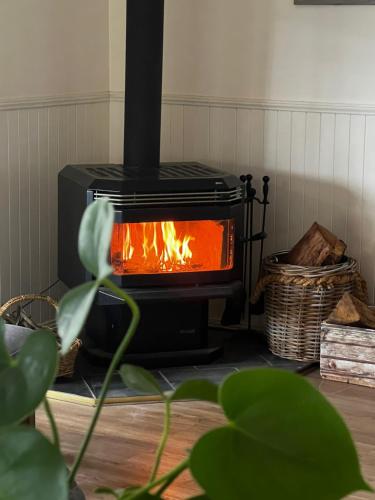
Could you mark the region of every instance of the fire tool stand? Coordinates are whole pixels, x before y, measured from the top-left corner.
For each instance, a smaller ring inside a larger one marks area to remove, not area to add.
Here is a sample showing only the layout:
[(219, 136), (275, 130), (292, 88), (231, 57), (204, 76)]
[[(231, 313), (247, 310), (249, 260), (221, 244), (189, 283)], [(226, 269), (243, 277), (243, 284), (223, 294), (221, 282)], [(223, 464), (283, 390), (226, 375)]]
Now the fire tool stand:
[[(255, 242), (260, 242), (260, 250), (258, 268), (258, 273), (260, 273), (263, 259), (264, 242), (267, 237), (265, 230), (267, 207), (269, 204), (268, 198), (270, 177), (266, 176), (263, 177), (262, 198), (257, 197), (257, 191), (252, 185), (253, 176), (249, 174), (239, 176), (245, 187), (245, 226), (243, 242), (244, 246), (243, 284), (246, 291), (247, 301), (248, 306), (247, 327), (248, 331), (251, 331), (252, 321), (252, 306), (250, 301), (252, 285), (253, 271), (253, 246)], [(254, 214), (254, 204), (257, 203), (262, 206), (261, 224), (260, 231), (255, 233)], [(246, 314), (246, 307), (243, 312)]]

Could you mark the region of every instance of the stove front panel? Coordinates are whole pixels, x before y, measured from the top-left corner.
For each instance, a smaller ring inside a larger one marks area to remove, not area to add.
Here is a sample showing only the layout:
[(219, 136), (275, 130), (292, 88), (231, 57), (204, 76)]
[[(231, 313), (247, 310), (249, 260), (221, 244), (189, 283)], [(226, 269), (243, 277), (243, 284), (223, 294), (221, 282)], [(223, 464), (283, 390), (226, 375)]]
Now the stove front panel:
[(242, 183), (235, 177), (203, 165), (202, 164), (164, 164), (155, 172), (150, 169), (146, 172), (117, 165), (69, 165), (59, 173), (59, 277), (67, 286), (72, 287), (93, 278), (84, 269), (78, 256), (77, 243), (80, 221), (85, 207), (97, 199), (107, 198), (113, 204), (115, 211), (115, 221), (111, 251), (109, 257), (114, 267), (113, 280), (122, 288), (204, 285), (227, 283), (242, 279), (244, 209)]

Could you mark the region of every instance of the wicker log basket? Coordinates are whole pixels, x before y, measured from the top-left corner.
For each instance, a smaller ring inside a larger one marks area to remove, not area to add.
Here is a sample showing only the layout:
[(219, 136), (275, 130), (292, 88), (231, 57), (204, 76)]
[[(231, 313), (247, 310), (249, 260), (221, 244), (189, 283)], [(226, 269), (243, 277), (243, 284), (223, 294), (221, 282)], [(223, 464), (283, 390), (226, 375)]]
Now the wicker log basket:
[[(5, 321), (32, 329), (49, 329), (55, 334), (59, 349), (60, 347), (60, 341), (57, 332), (56, 324), (54, 320), (39, 324), (35, 323), (26, 313), (22, 308), (22, 304), (24, 303), (28, 304), (35, 301), (41, 301), (47, 303), (57, 311), (57, 302), (52, 298), (48, 296), (31, 294), (22, 295), (12, 298), (0, 307), (0, 317), (3, 317)], [(59, 368), (57, 377), (69, 377), (73, 376), (75, 363), (78, 352), (82, 342), (77, 338), (71, 346), (69, 352), (64, 356), (60, 355), (59, 362)], [(16, 304), (19, 309), (16, 315), (11, 315), (9, 312)]]
[(283, 358), (301, 361), (320, 361), (320, 343), (321, 323), (326, 320), (344, 293), (351, 292), (361, 300), (367, 302), (367, 289), (366, 284), (359, 274), (357, 262), (351, 258), (346, 258), (341, 264), (317, 267), (302, 267), (283, 263), (283, 258), (287, 252), (281, 252), (266, 258), (263, 265), (263, 275), (257, 285), (252, 298), (253, 304), (258, 301), (263, 292), (265, 292), (265, 329), (268, 340), (269, 347), (272, 353)]

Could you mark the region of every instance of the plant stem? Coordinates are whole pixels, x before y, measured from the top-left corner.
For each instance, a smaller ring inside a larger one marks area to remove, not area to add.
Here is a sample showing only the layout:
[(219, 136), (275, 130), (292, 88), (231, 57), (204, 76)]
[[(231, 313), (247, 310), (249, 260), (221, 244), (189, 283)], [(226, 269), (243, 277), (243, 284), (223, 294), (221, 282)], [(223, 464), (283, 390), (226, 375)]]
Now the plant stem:
[(186, 469), (188, 468), (189, 462), (189, 456), (179, 464), (173, 469), (164, 475), (154, 481), (149, 483), (143, 487), (135, 491), (133, 496), (129, 497), (125, 497), (134, 500), (135, 500), (143, 495), (143, 494), (148, 492), (155, 487), (165, 482), (168, 482), (171, 478), (175, 479), (179, 475)]
[(45, 398), (44, 401), (44, 406), (46, 414), (50, 423), (51, 428), (52, 432), (54, 445), (58, 448), (60, 448), (60, 443), (58, 430), (52, 411), (49, 403), (47, 398)]
[(132, 313), (132, 317), (130, 325), (113, 358), (106, 374), (94, 414), (89, 427), (86, 433), (78, 454), (72, 468), (69, 480), (71, 485), (73, 483), (90, 441), (99, 417), (113, 374), (121, 360), (127, 348), (135, 333), (140, 319), (140, 312), (138, 306), (134, 300), (108, 279), (103, 279), (102, 284), (111, 290), (128, 305)]
[(165, 448), (168, 439), (170, 428), (171, 406), (170, 402), (167, 398), (165, 402), (164, 427), (163, 432), (158, 448), (154, 465), (151, 474), (150, 478), (150, 482), (153, 482), (156, 478), (160, 464), (163, 452)]

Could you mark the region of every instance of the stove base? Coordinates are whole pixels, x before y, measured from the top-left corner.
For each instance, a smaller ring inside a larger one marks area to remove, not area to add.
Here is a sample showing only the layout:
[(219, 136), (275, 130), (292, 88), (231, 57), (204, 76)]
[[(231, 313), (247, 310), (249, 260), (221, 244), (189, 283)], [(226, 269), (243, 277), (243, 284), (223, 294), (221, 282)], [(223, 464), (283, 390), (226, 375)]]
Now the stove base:
[[(141, 366), (148, 368), (160, 368), (195, 365), (208, 364), (214, 361), (223, 354), (223, 346), (211, 347), (178, 351), (146, 353), (134, 353), (126, 354), (119, 364), (126, 363)], [(107, 366), (113, 358), (113, 354), (105, 351), (94, 346), (90, 346), (90, 341), (84, 343), (83, 351), (85, 355), (93, 364)]]

